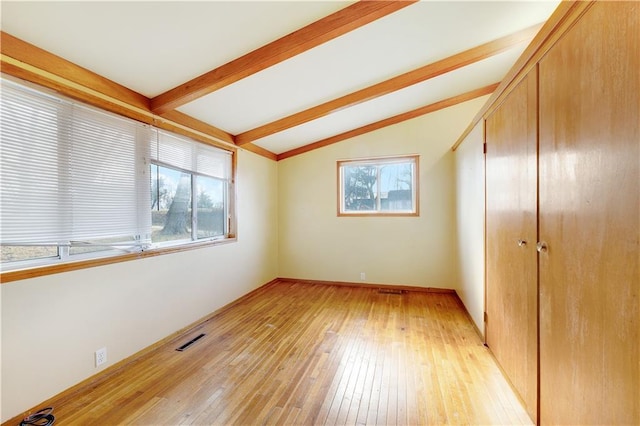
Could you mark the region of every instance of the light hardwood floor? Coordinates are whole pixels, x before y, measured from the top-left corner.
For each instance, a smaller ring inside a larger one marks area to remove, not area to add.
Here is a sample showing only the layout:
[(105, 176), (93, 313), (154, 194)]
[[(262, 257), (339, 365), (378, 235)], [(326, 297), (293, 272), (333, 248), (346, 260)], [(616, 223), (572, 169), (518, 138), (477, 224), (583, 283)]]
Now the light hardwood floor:
[[(530, 420), (478, 336), (455, 294), (407, 292), (400, 295), (379, 293), (377, 289), (283, 281), (269, 284), (246, 296), (188, 333), (130, 363), (110, 376), (77, 393), (69, 393), (48, 402), (55, 407), (56, 424), (104, 425), (127, 424), (143, 425), (280, 424), (360, 424), (407, 425), (432, 424), (530, 424)], [(202, 332), (207, 335), (184, 352), (174, 350)]]

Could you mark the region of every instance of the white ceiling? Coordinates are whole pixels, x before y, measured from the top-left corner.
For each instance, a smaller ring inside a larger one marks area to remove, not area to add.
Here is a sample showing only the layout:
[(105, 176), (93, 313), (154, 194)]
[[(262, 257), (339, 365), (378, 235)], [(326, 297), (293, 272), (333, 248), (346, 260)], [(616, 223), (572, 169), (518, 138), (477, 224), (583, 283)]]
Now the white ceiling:
[[(352, 4), (340, 1), (296, 1), (100, 2), (92, 1), (60, 2), (16, 2), (3, 0), (1, 4), (1, 26), (3, 31), (97, 73), (150, 98), (156, 96)], [(423, 0), (179, 107), (179, 111), (235, 135), (375, 84), (546, 20), (559, 1), (439, 2)], [(522, 43), (503, 53), (387, 95), (340, 110), (329, 115), (253, 142), (277, 154), (500, 81), (527, 45)]]

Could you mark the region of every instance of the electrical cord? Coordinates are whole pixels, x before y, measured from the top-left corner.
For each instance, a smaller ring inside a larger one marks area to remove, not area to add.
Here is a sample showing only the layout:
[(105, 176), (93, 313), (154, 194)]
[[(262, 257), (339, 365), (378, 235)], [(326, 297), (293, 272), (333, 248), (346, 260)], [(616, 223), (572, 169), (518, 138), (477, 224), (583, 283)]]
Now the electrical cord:
[(20, 424), (20, 426), (28, 426), (32, 425), (37, 426), (46, 426), (53, 425), (55, 421), (55, 417), (52, 415), (53, 407), (46, 407), (24, 418)]

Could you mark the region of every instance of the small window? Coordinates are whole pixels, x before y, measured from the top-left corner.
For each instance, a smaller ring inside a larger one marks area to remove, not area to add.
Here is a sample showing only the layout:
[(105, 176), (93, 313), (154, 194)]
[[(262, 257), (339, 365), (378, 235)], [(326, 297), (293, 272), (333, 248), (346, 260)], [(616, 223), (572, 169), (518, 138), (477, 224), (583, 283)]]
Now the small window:
[(419, 212), (418, 191), (418, 156), (405, 156), (401, 157), (338, 161), (339, 198), (338, 203), (338, 216), (359, 216), (372, 215), (395, 216), (417, 216)]

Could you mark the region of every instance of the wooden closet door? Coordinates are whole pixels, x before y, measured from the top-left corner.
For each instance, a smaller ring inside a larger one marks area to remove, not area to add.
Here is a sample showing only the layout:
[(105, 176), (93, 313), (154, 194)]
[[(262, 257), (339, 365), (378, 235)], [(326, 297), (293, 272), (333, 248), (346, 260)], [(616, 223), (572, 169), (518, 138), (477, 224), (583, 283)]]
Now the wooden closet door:
[(539, 64), (540, 144), (539, 220), (540, 238), (548, 247), (540, 256), (540, 419), (542, 424), (640, 424), (640, 270), (639, 265), (640, 169), (640, 3), (633, 2), (594, 3), (577, 23), (548, 53)]
[(487, 317), (486, 328), (486, 338), (487, 344), (524, 402), (528, 413), (533, 420), (537, 419), (537, 266), (537, 112), (536, 75), (534, 70), (510, 93), (505, 101), (486, 121), (486, 239), (487, 243), (486, 302)]

